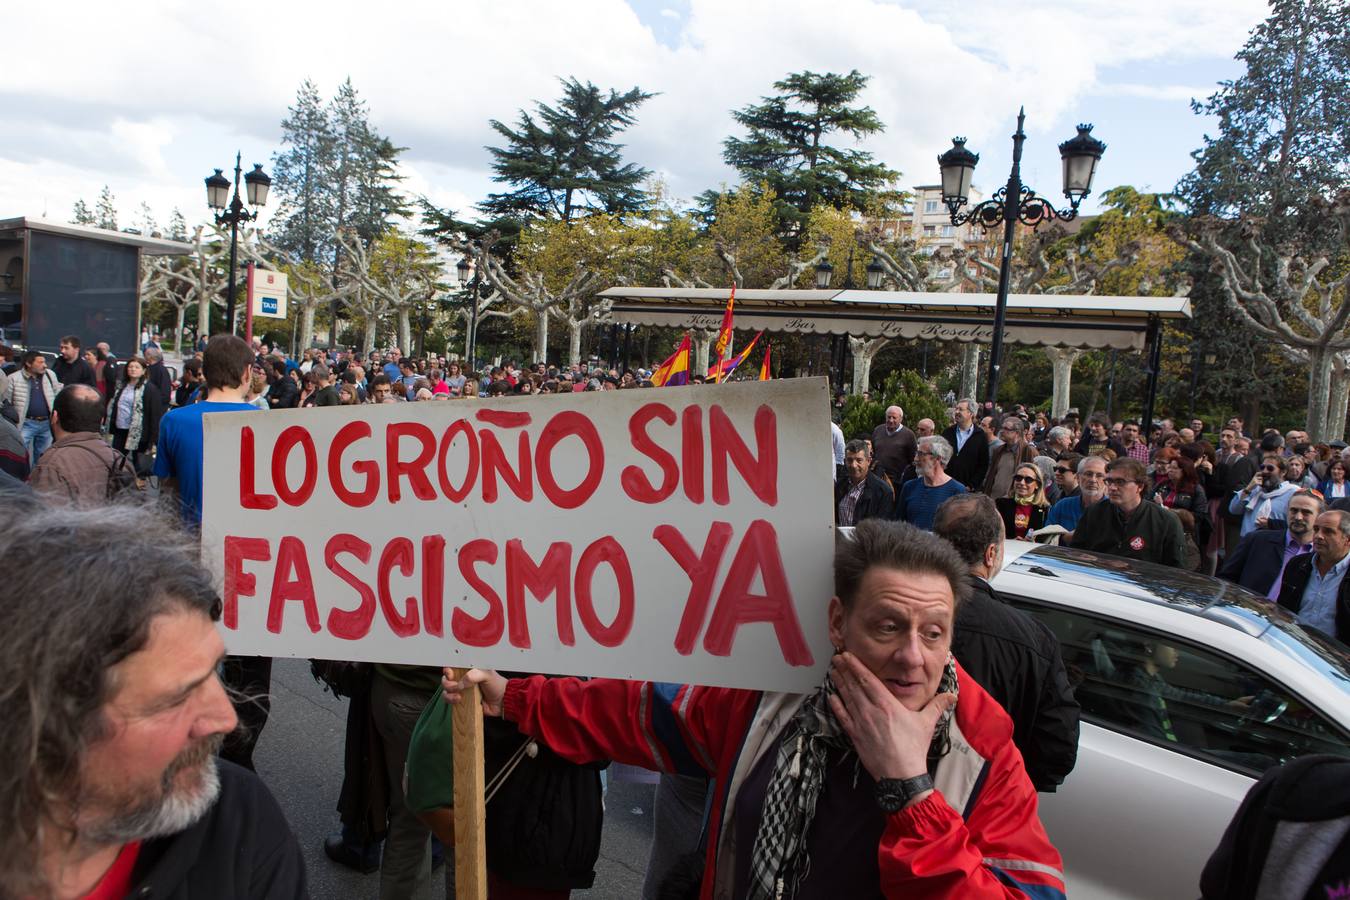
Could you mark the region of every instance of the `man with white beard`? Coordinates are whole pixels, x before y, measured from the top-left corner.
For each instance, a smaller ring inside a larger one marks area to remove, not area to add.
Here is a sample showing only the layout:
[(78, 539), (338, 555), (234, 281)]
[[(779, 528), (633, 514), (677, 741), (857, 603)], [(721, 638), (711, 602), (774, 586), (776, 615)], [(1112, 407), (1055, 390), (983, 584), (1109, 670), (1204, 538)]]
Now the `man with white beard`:
[(255, 774), (214, 757), (225, 735), (237, 727), (236, 715), (217, 674), (225, 652), (216, 624), (222, 609), (210, 576), (195, 559), (195, 546), (139, 508), (86, 512), (10, 507), (6, 511), (6, 625), (0, 636), (0, 754), (8, 763), (0, 772), (0, 896), (62, 900), (87, 897), (222, 898), (296, 898), (308, 896), (300, 849), (275, 800)]

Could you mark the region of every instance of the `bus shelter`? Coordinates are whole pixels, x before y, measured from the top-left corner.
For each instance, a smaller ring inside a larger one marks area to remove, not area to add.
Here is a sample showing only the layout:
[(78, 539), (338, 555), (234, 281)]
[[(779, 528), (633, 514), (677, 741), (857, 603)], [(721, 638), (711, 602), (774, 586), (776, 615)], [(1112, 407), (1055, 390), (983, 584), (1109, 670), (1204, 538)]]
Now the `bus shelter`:
[[(854, 362), (853, 389), (856, 394), (867, 385), (872, 361), (878, 352), (893, 340), (953, 341), (969, 345), (988, 344), (992, 338), (996, 295), (984, 293), (937, 293), (843, 289), (811, 290), (740, 290), (736, 292), (735, 327), (756, 331), (846, 336)], [(1073, 361), (1085, 350), (1108, 349), (1145, 353), (1149, 377), (1145, 410), (1150, 418), (1156, 395), (1163, 320), (1191, 318), (1191, 306), (1187, 297), (1142, 297), (1053, 294), (1010, 294), (1007, 300), (1004, 342), (1043, 348), (1052, 362), (1054, 377), (1052, 416), (1061, 417), (1068, 410)], [(709, 346), (719, 328), (728, 293), (725, 289), (614, 287), (599, 295), (610, 303), (609, 320), (618, 323), (688, 329), (693, 335), (696, 369), (706, 371)], [(963, 375), (963, 393), (974, 394), (973, 372)]]

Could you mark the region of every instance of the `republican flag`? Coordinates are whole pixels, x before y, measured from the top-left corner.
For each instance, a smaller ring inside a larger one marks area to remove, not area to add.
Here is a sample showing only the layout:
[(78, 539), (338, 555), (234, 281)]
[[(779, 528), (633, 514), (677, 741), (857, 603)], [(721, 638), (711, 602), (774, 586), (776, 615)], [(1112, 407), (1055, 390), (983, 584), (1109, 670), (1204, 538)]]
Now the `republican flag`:
[(761, 366), (758, 380), (763, 381), (771, 380), (771, 370), (770, 366), (771, 348), (771, 343), (766, 342), (766, 349)]
[(655, 386), (674, 386), (687, 385), (689, 381), (691, 341), (687, 331), (684, 337), (674, 354), (660, 365), (652, 374), (650, 379)]
[(724, 362), (719, 362), (709, 373), (715, 382), (719, 382), (724, 380), (747, 358), (764, 331), (760, 331), (742, 351), (732, 358)]
[(735, 286), (733, 282), (724, 315), (714, 346), (716, 357), (716, 363), (712, 370), (720, 372), (724, 358), (728, 352), (733, 335), (733, 311), (735, 295)]

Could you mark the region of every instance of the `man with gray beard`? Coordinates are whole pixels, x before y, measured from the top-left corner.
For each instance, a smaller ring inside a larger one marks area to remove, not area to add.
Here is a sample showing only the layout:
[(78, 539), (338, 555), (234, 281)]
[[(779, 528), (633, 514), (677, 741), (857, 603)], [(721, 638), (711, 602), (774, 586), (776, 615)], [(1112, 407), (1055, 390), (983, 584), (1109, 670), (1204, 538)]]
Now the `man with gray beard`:
[(195, 559), (194, 546), (139, 507), (88, 512), (11, 505), (7, 509), (6, 624), (0, 636), (0, 757), (8, 761), (0, 774), (0, 896), (58, 900), (89, 897), (218, 898), (299, 898), (308, 897), (300, 849), (275, 800), (254, 774), (214, 757), (225, 735), (236, 728), (238, 719), (217, 674), (225, 649), (215, 624), (222, 610), (210, 576)]

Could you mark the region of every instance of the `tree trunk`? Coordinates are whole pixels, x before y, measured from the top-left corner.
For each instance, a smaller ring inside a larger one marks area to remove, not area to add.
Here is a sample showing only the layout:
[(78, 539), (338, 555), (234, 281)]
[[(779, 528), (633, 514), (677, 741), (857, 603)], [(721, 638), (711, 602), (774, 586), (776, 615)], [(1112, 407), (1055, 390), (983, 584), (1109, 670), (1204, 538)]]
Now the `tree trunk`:
[(569, 344), (569, 365), (578, 365), (581, 361), (581, 342), (584, 323), (573, 320), (568, 320)]
[(1328, 406), (1331, 393), (1332, 354), (1322, 347), (1309, 351), (1309, 384), (1307, 406), (1307, 425), (1310, 441), (1317, 442), (1327, 440), (1328, 422)]
[(1347, 407), (1350, 403), (1350, 369), (1338, 353), (1332, 374), (1330, 398), (1327, 420), (1327, 440), (1344, 440), (1346, 427)]
[(960, 368), (960, 393), (962, 398), (975, 399), (977, 395), (980, 357), (980, 349), (978, 344), (972, 343), (962, 344), (962, 354)]
[(872, 362), (878, 352), (891, 342), (889, 338), (858, 338), (850, 335), (848, 339), (850, 351), (853, 358), (853, 374), (852, 391), (854, 395), (860, 395), (865, 391), (869, 390), (870, 370)]
[(174, 353), (181, 358), (182, 348), (182, 337), (185, 326), (185, 322), (187, 310), (186, 305), (176, 305), (176, 323), (174, 345)]
[(363, 352), (367, 358), (374, 349), (376, 341), (376, 335), (378, 324), (378, 317), (373, 315), (366, 315), (364, 318), (363, 341)]
[(408, 354), (412, 354), (412, 349), (411, 328), (409, 311), (407, 307), (400, 307), (397, 311), (397, 322), (399, 346), (402, 351)]
[(211, 299), (209, 291), (203, 290), (198, 302), (198, 336), (210, 336), (210, 317)]
[(715, 332), (704, 329), (694, 329), (692, 335), (693, 365), (696, 374), (703, 375), (707, 373), (710, 364), (709, 353)]
[(1051, 417), (1062, 420), (1070, 404), (1070, 393), (1073, 363), (1082, 354), (1081, 350), (1052, 347), (1046, 347), (1045, 352), (1052, 362), (1053, 378), (1053, 387)]
[(547, 351), (549, 327), (549, 318), (546, 310), (540, 310), (535, 312), (536, 320), (535, 337), (532, 358), (532, 363), (547, 362)]
[(312, 343), (316, 310), (315, 305), (308, 305), (303, 310), (300, 322), (300, 332), (297, 339), (299, 345), (303, 348), (309, 347)]

